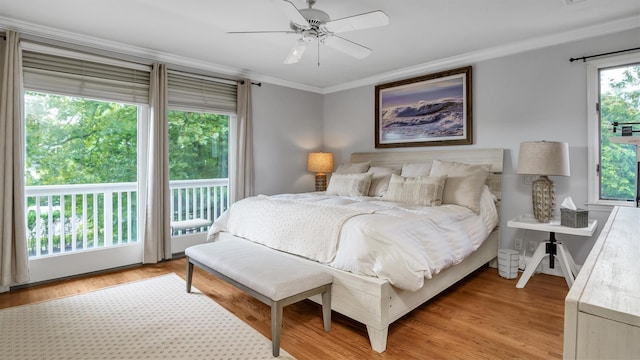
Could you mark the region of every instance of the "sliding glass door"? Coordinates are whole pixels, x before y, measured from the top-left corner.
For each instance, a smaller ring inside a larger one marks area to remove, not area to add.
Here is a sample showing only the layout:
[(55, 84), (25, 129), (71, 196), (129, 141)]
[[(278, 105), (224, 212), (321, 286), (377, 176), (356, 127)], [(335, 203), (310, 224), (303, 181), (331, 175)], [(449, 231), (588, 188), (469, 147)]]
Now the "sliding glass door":
[(139, 242), (137, 184), (138, 124), (147, 113), (146, 106), (67, 96), (49, 93), (28, 91), (25, 95), (26, 137), (26, 193), (28, 250), (35, 277), (43, 280), (54, 274), (65, 276), (140, 262), (141, 247)]
[(28, 250), (30, 261), (31, 282), (35, 282), (117, 267), (141, 262), (142, 256), (138, 183), (139, 175), (139, 156), (146, 141), (144, 129), (148, 122), (149, 108), (149, 67), (90, 55), (25, 43), (23, 54), (26, 150), (25, 165)]

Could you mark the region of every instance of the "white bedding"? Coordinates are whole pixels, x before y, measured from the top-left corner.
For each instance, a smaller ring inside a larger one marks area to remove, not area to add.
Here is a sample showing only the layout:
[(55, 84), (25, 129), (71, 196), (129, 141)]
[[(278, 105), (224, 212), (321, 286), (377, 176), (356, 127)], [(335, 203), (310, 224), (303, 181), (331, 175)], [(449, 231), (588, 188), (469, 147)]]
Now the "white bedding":
[(234, 205), (226, 219), (225, 230), (233, 234), (282, 251), (299, 255), (323, 263), (329, 263), (334, 259), (336, 254), (340, 235), (344, 222), (353, 217), (374, 212), (374, 208), (365, 209), (360, 206), (341, 206), (319, 201), (302, 201), (292, 197), (273, 197), (262, 195), (248, 198), (238, 202)]
[[(415, 291), (423, 286), (424, 278), (430, 278), (444, 269), (463, 260), (480, 246), (499, 221), (492, 194), (486, 188), (482, 194), (480, 215), (466, 208), (455, 205), (446, 205), (434, 207), (412, 206), (394, 202), (384, 201), (377, 197), (350, 197), (328, 196), (321, 193), (287, 194), (272, 196), (271, 199), (324, 205), (328, 207), (351, 208), (360, 210), (344, 219), (337, 243), (337, 250), (323, 262), (332, 267), (358, 274), (373, 276), (387, 280), (394, 286), (411, 291)], [(234, 214), (234, 205), (231, 209), (221, 216), (209, 230), (209, 240), (215, 239), (217, 233), (223, 231), (242, 237), (243, 232), (241, 222), (246, 219), (248, 228), (256, 216), (249, 217)], [(294, 230), (300, 234), (299, 238), (305, 238), (304, 232), (314, 227), (301, 225)], [(258, 232), (252, 232), (252, 237), (259, 237)], [(288, 222), (285, 227), (298, 226)], [(260, 227), (267, 226), (264, 222), (260, 222)], [(261, 239), (249, 239), (262, 243)], [(314, 237), (307, 234), (307, 239)]]

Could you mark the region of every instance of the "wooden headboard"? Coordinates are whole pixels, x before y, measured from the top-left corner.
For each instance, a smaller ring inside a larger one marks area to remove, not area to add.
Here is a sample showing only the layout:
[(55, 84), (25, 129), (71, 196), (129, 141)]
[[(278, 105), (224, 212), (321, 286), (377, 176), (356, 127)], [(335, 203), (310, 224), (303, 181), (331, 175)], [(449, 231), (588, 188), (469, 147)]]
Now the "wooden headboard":
[(352, 153), (350, 162), (360, 162), (371, 161), (371, 166), (380, 166), (394, 168), (402, 168), (403, 163), (417, 163), (429, 160), (437, 160), (458, 162), (470, 164), (491, 164), (490, 174), (486, 182), (487, 186), (500, 202), (501, 198), (502, 175), (503, 169), (503, 154), (504, 150), (500, 148), (493, 149), (435, 150), (424, 151), (388, 152), (378, 152)]

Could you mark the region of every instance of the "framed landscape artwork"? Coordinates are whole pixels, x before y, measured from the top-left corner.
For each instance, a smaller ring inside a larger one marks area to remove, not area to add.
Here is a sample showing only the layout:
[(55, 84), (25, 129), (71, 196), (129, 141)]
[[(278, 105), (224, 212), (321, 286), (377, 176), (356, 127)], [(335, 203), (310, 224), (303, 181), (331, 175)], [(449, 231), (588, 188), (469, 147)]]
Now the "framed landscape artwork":
[(375, 148), (419, 146), (432, 146), (472, 144), (472, 66), (460, 68), (375, 86)]

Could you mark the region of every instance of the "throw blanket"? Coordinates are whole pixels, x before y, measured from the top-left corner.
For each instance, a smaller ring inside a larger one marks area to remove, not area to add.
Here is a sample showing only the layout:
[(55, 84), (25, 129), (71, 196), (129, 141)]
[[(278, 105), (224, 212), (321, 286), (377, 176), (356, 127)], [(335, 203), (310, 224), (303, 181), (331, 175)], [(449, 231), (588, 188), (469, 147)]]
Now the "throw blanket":
[(233, 234), (279, 250), (303, 256), (323, 263), (327, 263), (333, 260), (336, 254), (339, 236), (343, 225), (346, 220), (355, 216), (372, 213), (372, 210), (337, 205), (312, 203), (272, 198), (263, 195), (244, 199), (235, 203), (227, 213), (226, 224), (222, 221), (218, 221), (215, 226), (217, 231), (227, 231)]

